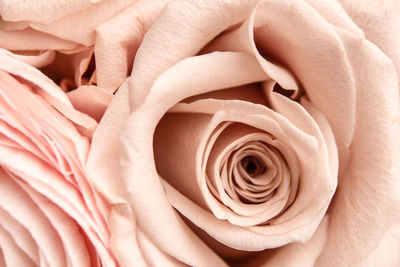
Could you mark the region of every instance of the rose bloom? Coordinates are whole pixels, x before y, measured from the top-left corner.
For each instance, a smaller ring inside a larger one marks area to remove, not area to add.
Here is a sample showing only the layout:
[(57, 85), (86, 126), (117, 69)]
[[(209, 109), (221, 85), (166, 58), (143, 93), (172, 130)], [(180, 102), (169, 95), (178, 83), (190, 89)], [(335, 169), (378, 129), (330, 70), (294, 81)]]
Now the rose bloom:
[[(108, 203), (95, 191), (87, 176), (85, 165), (89, 150), (90, 140), (97, 123), (94, 119), (74, 108), (66, 94), (48, 78), (36, 69), (14, 58), (13, 53), (0, 49), (0, 192), (0, 266), (119, 266), (110, 247), (110, 235), (108, 220), (110, 211)], [(91, 107), (95, 110), (102, 110), (92, 102)]]
[[(120, 87), (94, 135), (87, 167), (96, 187), (112, 205), (110, 219), (111, 245), (122, 266), (142, 265), (173, 266), (184, 264), (194, 266), (398, 266), (399, 258), (399, 105), (398, 54), (400, 43), (397, 25), (399, 10), (395, 3), (373, 4), (384, 10), (375, 11), (365, 4), (357, 5), (350, 1), (341, 4), (335, 1), (197, 1), (181, 0), (168, 5), (146, 34), (136, 55), (131, 77)], [(381, 33), (395, 33), (393, 38)]]

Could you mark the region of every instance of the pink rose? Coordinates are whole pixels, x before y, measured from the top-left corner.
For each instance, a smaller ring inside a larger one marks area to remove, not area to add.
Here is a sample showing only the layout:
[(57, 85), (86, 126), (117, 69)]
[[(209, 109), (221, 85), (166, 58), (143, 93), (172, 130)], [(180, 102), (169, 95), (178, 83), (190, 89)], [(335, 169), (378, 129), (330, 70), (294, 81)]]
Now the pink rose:
[(98, 123), (92, 118), (76, 110), (64, 92), (49, 79), (36, 69), (18, 60), (8, 51), (0, 50), (0, 167), (0, 245), (1, 249), (0, 266), (119, 266), (110, 248), (110, 235), (108, 220), (110, 210), (107, 202), (95, 191), (88, 178), (85, 167), (89, 149), (89, 139)]
[(379, 30), (366, 31), (367, 36), (336, 1), (223, 1), (211, 0), (195, 1), (181, 0), (168, 5), (146, 35), (136, 55), (132, 75), (119, 89), (94, 135), (87, 167), (96, 187), (111, 204), (110, 227), (112, 248), (122, 266), (141, 265), (174, 266), (182, 263), (194, 266), (222, 266), (227, 265), (262, 266), (395, 266), (398, 256), (383, 254), (399, 246), (399, 152), (399, 92), (396, 53), (386, 41), (372, 43), (368, 31), (378, 40)]

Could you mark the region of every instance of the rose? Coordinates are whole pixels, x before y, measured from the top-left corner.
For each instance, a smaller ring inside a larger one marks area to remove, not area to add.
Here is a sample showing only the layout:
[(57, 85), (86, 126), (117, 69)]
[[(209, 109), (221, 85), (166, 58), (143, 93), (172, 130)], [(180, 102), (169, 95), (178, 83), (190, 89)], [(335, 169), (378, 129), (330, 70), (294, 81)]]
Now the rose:
[(88, 179), (84, 168), (89, 149), (89, 138), (97, 124), (94, 119), (74, 109), (66, 94), (49, 79), (36, 69), (18, 60), (8, 51), (0, 50), (0, 167), (1, 196), (0, 201), (0, 245), (2, 253), (0, 258), (1, 266), (118, 266), (109, 247), (110, 234), (108, 227), (109, 207), (102, 197), (96, 192)]
[[(131, 242), (143, 252), (143, 256), (148, 260), (154, 255), (166, 257), (165, 252), (188, 264), (197, 265), (213, 263), (224, 264), (198, 240), (172, 209), (170, 204), (191, 221), (190, 226), (217, 222), (211, 227), (205, 228), (209, 235), (215, 237), (219, 234), (218, 220), (213, 215), (230, 220), (215, 208), (210, 206), (210, 199), (223, 192), (224, 184), (217, 185), (219, 177), (212, 176), (214, 195), (208, 194), (205, 205), (199, 201), (197, 186), (201, 186), (203, 195), (207, 189), (201, 176), (208, 159), (203, 157), (203, 143), (193, 146), (197, 154), (166, 154), (160, 146), (176, 152), (189, 151), (202, 134), (192, 130), (191, 126), (204, 131), (213, 129), (197, 127), (199, 119), (183, 121), (182, 126), (188, 125), (186, 131), (172, 131), (172, 137), (166, 136), (165, 125), (175, 129), (180, 115), (163, 114), (175, 104), (170, 113), (185, 109), (202, 113), (216, 113), (215, 103), (222, 107), (229, 106), (221, 101), (205, 99), (210, 97), (249, 100), (243, 90), (230, 91), (227, 95), (209, 94), (194, 97), (200, 101), (186, 100), (190, 104), (176, 103), (188, 96), (257, 81), (257, 67), (250, 62), (257, 62), (270, 77), (286, 89), (304, 89), (309, 102), (303, 97), (304, 109), (289, 100), (267, 92), (267, 100), (272, 101), (283, 100), (273, 108), (302, 130), (299, 116), (294, 118), (294, 112), (281, 112), (288, 106), (297, 107), (306, 118), (314, 117), (314, 122), (324, 135), (318, 144), (329, 144), (329, 125), (333, 132), (339, 152), (339, 185), (329, 212), (329, 228), (324, 224), (307, 244), (291, 244), (277, 250), (253, 255), (255, 262), (274, 265), (296, 264), (304, 266), (312, 265), (317, 257), (316, 266), (367, 266), (373, 263), (383, 263), (380, 253), (395, 244), (393, 239), (384, 237), (388, 228), (398, 222), (397, 213), (399, 200), (398, 175), (398, 100), (398, 79), (392, 61), (364, 36), (362, 32), (336, 2), (274, 1), (235, 3), (220, 1), (178, 1), (169, 5), (146, 36), (135, 59), (132, 79), (121, 87), (96, 133), (88, 166), (96, 178), (96, 185), (115, 207), (113, 221), (116, 240), (123, 238), (123, 233), (130, 233), (131, 237), (147, 235), (155, 243), (146, 247), (142, 238), (116, 241), (114, 247), (122, 263), (129, 264), (123, 242)], [(230, 119), (255, 126), (251, 118), (258, 104), (231, 104), (228, 111), (239, 116)], [(231, 247), (235, 236), (221, 235), (216, 240)], [(191, 182), (197, 176), (197, 183), (187, 184), (186, 180), (179, 180), (179, 173), (188, 175)], [(118, 149), (118, 139), (125, 122), (122, 151)], [(216, 243), (200, 230), (196, 232), (209, 244)], [(156, 168), (159, 172), (169, 182), (160, 182)], [(247, 67), (250, 71), (246, 73), (248, 80), (240, 80)], [(324, 157), (330, 154), (318, 151), (315, 155)], [(130, 89), (130, 111), (126, 98)], [(252, 59), (234, 60), (234, 56)], [(137, 217), (133, 216), (129, 202), (133, 207)], [(312, 229), (309, 220), (305, 220), (306, 225)], [(217, 50), (226, 52), (207, 54)], [(262, 55), (275, 59), (268, 61)], [(117, 165), (120, 157), (122, 169)], [(245, 230), (237, 235), (247, 235)], [(232, 224), (244, 223), (231, 220)], [(325, 115), (329, 123), (323, 123)], [(106, 146), (102, 140), (110, 140)], [(201, 218), (195, 218), (196, 211)], [(201, 55), (193, 57), (201, 50)]]
[(70, 90), (85, 85), (97, 85), (112, 94), (127, 76), (131, 68), (131, 63), (142, 37), (158, 15), (168, 0), (153, 1), (141, 0), (100, 0), (96, 1), (37, 1), (30, 3), (19, 1), (3, 1), (0, 5), (1, 22), (0, 27), (1, 38), (0, 47), (22, 54), (21, 59), (39, 68), (65, 90)]

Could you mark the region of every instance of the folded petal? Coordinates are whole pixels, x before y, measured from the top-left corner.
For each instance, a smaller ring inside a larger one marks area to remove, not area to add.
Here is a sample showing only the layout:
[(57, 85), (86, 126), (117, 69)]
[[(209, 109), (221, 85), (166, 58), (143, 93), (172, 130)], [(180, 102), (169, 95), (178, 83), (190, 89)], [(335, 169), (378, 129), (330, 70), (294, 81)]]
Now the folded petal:
[[(37, 221), (44, 227), (41, 231), (33, 229), (29, 233), (36, 232), (36, 242), (45, 239), (40, 255), (50, 253), (44, 258), (50, 266), (87, 265), (102, 261), (104, 265), (115, 266), (115, 261), (108, 247), (110, 237), (107, 224), (107, 219), (109, 215), (109, 208), (105, 202), (98, 194), (88, 180), (84, 168), (89, 147), (89, 139), (81, 135), (71, 120), (64, 116), (63, 112), (71, 113), (80, 118), (90, 118), (73, 108), (66, 95), (40, 72), (28, 65), (18, 61), (5, 53), (1, 55), (6, 63), (11, 63), (0, 67), (10, 71), (13, 75), (4, 70), (0, 70), (0, 125), (1, 129), (0, 142), (0, 162), (6, 173), (2, 177), (5, 183), (15, 183), (20, 186), (12, 190), (12, 194), (16, 196), (26, 193), (27, 203), (31, 203), (30, 212), (21, 217), (19, 223), (24, 224), (40, 210), (40, 220), (47, 220), (48, 223)], [(5, 200), (2, 207), (12, 216), (19, 214), (13, 212), (19, 206), (19, 200), (3, 195), (9, 202), (9, 207)], [(63, 252), (53, 252), (58, 246)], [(62, 107), (59, 111), (53, 106)], [(55, 233), (53, 238), (50, 229)], [(47, 241), (49, 237), (55, 239)]]
[[(194, 1), (176, 1), (168, 5), (154, 24), (151, 29), (145, 37), (139, 49), (134, 65), (133, 73), (140, 73), (140, 75), (131, 80), (131, 87), (133, 92), (130, 96), (131, 105), (139, 105), (143, 100), (147, 94), (152, 84), (161, 73), (185, 57), (196, 55), (202, 47), (227, 28), (244, 20), (258, 0), (254, 0), (243, 2), (220, 1), (210, 0)], [(195, 27), (188, 27), (188, 25), (195, 25)]]
[[(95, 186), (109, 202), (112, 206), (110, 221), (112, 244), (112, 248), (116, 255), (122, 266), (144, 266), (151, 264), (166, 266), (178, 266), (181, 264), (177, 259), (167, 254), (168, 250), (159, 247), (157, 243), (154, 244), (154, 239), (158, 238), (147, 231), (143, 231), (141, 224), (138, 224), (136, 212), (129, 203), (127, 190), (122, 179), (122, 175), (120, 167), (120, 160), (121, 154), (119, 142), (124, 123), (129, 115), (129, 105), (128, 101), (129, 81), (126, 81), (117, 92), (105, 114), (94, 136), (88, 160), (87, 167), (89, 173)], [(185, 247), (185, 255), (198, 254), (199, 245), (196, 237), (192, 233), (189, 240), (185, 245), (191, 247)], [(185, 262), (202, 262), (199, 260), (188, 257)], [(207, 251), (207, 255), (212, 255), (212, 251)], [(173, 235), (175, 236), (179, 235), (179, 231)], [(157, 224), (161, 226), (166, 224)], [(157, 208), (156, 212), (160, 212)]]
[(127, 77), (132, 67), (134, 57), (144, 35), (159, 15), (162, 10), (171, 0), (165, 0), (149, 1), (145, 0), (143, 1), (138, 1), (120, 12), (108, 20), (96, 26), (96, 35), (95, 48), (97, 72), (98, 76), (97, 83), (100, 86), (114, 92)]

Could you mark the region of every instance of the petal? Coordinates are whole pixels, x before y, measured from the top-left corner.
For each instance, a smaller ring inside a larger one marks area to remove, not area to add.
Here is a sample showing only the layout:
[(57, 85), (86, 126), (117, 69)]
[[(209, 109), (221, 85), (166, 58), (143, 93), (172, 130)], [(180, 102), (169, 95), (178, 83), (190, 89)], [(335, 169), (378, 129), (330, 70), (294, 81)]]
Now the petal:
[(392, 59), (396, 67), (398, 75), (400, 75), (400, 16), (399, 18), (400, 7), (398, 1), (394, 0), (376, 1), (357, 1), (339, 0), (350, 17), (365, 33), (365, 38), (367, 39), (376, 45), (391, 59)]
[(132, 66), (134, 56), (142, 40), (144, 35), (165, 6), (171, 0), (156, 0), (157, 1), (139, 1), (126, 8), (108, 20), (96, 26), (96, 36), (95, 47), (97, 74), (97, 85), (114, 92), (127, 77)]
[(21, 187), (25, 190), (33, 201), (43, 213), (50, 222), (62, 241), (66, 256), (71, 265), (76, 267), (84, 265), (90, 265), (90, 262), (95, 260), (97, 255), (90, 255), (87, 248), (80, 229), (77, 227), (76, 222), (57, 206), (41, 195), (25, 184), (21, 183)]
[[(8, 170), (11, 176), (29, 186), (27, 190), (34, 202), (42, 209), (46, 218), (57, 225), (55, 227), (60, 236), (66, 236), (62, 239), (69, 247), (72, 242), (79, 249), (79, 243), (85, 244), (87, 240), (81, 240), (76, 244), (74, 240), (81, 238), (78, 230), (71, 228), (59, 226), (68, 221), (76, 221), (87, 235), (97, 252), (104, 264), (116, 265), (107, 247), (109, 236), (106, 221), (109, 212), (104, 200), (99, 197), (87, 180), (83, 167), (85, 162), (89, 146), (88, 139), (79, 134), (73, 124), (39, 95), (35, 94), (35, 90), (20, 82), (4, 71), (0, 71), (0, 110), (1, 124), (5, 134), (0, 135), (0, 150), (2, 166)], [(82, 249), (74, 250), (66, 249), (67, 255), (75, 259), (70, 261), (75, 264), (84, 263), (90, 260), (80, 257), (87, 255)], [(38, 192), (48, 197), (45, 201), (41, 198), (35, 197)], [(55, 209), (52, 203), (62, 208), (63, 212)], [(23, 70), (31, 66), (21, 64)]]
[(134, 67), (131, 73), (140, 73), (131, 80), (131, 87), (133, 92), (130, 96), (130, 101), (131, 105), (137, 105), (142, 102), (155, 79), (164, 71), (182, 59), (196, 54), (205, 45), (221, 32), (230, 26), (239, 23), (245, 19), (258, 0), (254, 0), (242, 2), (238, 2), (214, 0), (203, 0), (195, 2), (189, 1), (175, 1), (167, 6), (146, 35), (139, 49), (134, 63)]
[[(21, 30), (7, 30), (0, 29), (1, 36), (0, 43), (1, 48), (11, 50), (21, 51), (32, 50), (57, 50), (55, 49), (64, 50), (71, 50), (75, 49), (79, 47), (76, 43), (53, 36), (49, 34), (38, 31), (28, 27), (28, 28)], [(25, 42), (30, 39), (29, 43)]]
[(2, 252), (4, 256), (5, 265), (3, 266), (34, 266), (35, 264), (18, 246), (12, 236), (4, 229), (0, 226), (0, 247), (1, 247), (3, 251)]
[(271, 267), (275, 266), (290, 267), (304, 266), (305, 267), (313, 267), (316, 260), (320, 254), (326, 241), (327, 237), (327, 233), (329, 229), (329, 218), (325, 217), (321, 222), (318, 228), (311, 239), (305, 243), (295, 243), (287, 245), (276, 250), (272, 253), (267, 253), (270, 251), (266, 251), (266, 253), (261, 252), (259, 255), (254, 255), (254, 257), (248, 261), (243, 262), (246, 266)]
[(98, 25), (108, 19), (134, 2), (134, 0), (104, 0), (97, 3), (85, 6), (75, 12), (51, 21), (51, 23), (32, 22), (30, 26), (34, 29), (41, 32), (46, 33), (64, 40), (72, 41), (72, 42), (83, 45), (87, 47), (94, 44), (96, 35), (95, 30)]
[(5, 209), (0, 209), (1, 225), (2, 228), (11, 235), (15, 242), (26, 255), (38, 266), (40, 261), (39, 257), (39, 253), (38, 248), (34, 240), (27, 229), (11, 216), (13, 214), (9, 214)]
[[(382, 53), (378, 48), (368, 41), (353, 35), (340, 29), (336, 29), (343, 41), (356, 83), (357, 89), (357, 122), (353, 141), (350, 148), (352, 157), (351, 161), (344, 176), (340, 179), (338, 191), (331, 209), (331, 221), (327, 244), (316, 266), (335, 266), (343, 264), (358, 266), (373, 250), (387, 230), (398, 218), (394, 217), (399, 211), (399, 195), (400, 185), (397, 178), (400, 174), (398, 166), (400, 145), (398, 136), (400, 132), (399, 117), (399, 97), (398, 78), (393, 62)], [(343, 241), (343, 236), (347, 237)]]
[[(355, 86), (349, 63), (342, 43), (330, 24), (314, 10), (311, 6), (304, 2), (282, 1), (267, 1), (260, 3), (254, 11), (255, 39), (258, 49), (266, 55), (271, 56), (289, 67), (302, 85), (311, 101), (328, 119), (336, 136), (336, 141), (341, 149), (350, 145), (355, 124)], [(337, 116), (340, 112), (341, 116)]]
[(30, 84), (33, 84), (34, 89), (37, 89), (36, 93), (40, 95), (66, 117), (73, 121), (78, 126), (79, 130), (87, 136), (92, 136), (93, 132), (97, 125), (97, 122), (92, 118), (74, 109), (66, 94), (46, 76), (35, 68), (12, 57), (12, 53), (6, 50), (0, 49), (0, 63), (1, 61), (0, 69), (4, 70), (11, 74), (21, 77)]
[(21, 55), (16, 54), (12, 55), (13, 57), (17, 58), (17, 59), (35, 67), (36, 68), (40, 68), (49, 64), (54, 60), (55, 56), (55, 51), (49, 50), (44, 52), (40, 52), (36, 54), (29, 54), (25, 55), (21, 54)]
[(360, 36), (364, 35), (363, 31), (359, 28), (357, 24), (351, 19), (346, 11), (342, 6), (337, 0), (327, 0), (323, 2), (316, 0), (306, 0), (318, 13), (319, 15), (323, 16), (325, 20), (331, 24), (353, 33)]
[(38, 245), (45, 258), (51, 266), (66, 266), (66, 258), (64, 248), (61, 240), (57, 233), (43, 213), (38, 211), (36, 204), (32, 201), (6, 173), (1, 168), (0, 172), (1, 178), (0, 177), (1, 187), (1, 198), (0, 203), (1, 207), (14, 217), (19, 223), (26, 227)]
[(110, 92), (99, 87), (95, 86), (82, 86), (68, 93), (68, 96), (74, 107), (81, 112), (86, 114), (93, 118), (99, 122), (110, 103), (113, 96)]
[(370, 256), (366, 259), (366, 263), (372, 262), (376, 264), (374, 265), (385, 267), (392, 267), (397, 265), (400, 261), (400, 257), (398, 253), (396, 253), (400, 248), (400, 224), (397, 223), (390, 227), (379, 243), (376, 250), (372, 252)]
[(110, 217), (111, 245), (114, 252), (121, 266), (146, 266), (150, 264), (165, 266), (179, 266), (180, 262), (170, 256), (153, 244), (152, 237), (150, 237), (140, 229), (133, 211), (127, 200), (127, 193), (122, 179), (119, 161), (121, 153), (119, 144), (120, 140), (120, 134), (125, 121), (129, 114), (128, 91), (128, 80), (118, 90), (105, 114), (102, 119), (94, 135), (87, 163), (87, 169), (92, 181), (97, 189), (108, 201), (112, 205)]
[(74, 1), (63, 0), (59, 1), (52, 2), (42, 1), (37, 1), (34, 3), (28, 3), (24, 1), (2, 1), (0, 7), (0, 12), (2, 15), (3, 19), (11, 21), (28, 20), (35, 21), (50, 21), (76, 11), (86, 8), (90, 5), (93, 0), (84, 0)]
[[(154, 164), (152, 141), (153, 132), (161, 117), (176, 103), (187, 97), (223, 88), (231, 87), (263, 80), (268, 78), (255, 59), (243, 53), (223, 52), (209, 54), (193, 57), (181, 61), (158, 77), (150, 91), (144, 103), (136, 108), (127, 121), (127, 125), (122, 135), (123, 148), (122, 161), (122, 167), (124, 180), (127, 187), (130, 202), (138, 215), (138, 219), (145, 231), (151, 232), (156, 244), (178, 258), (180, 248), (176, 245), (172, 246), (165, 234), (163, 227), (154, 223), (154, 221), (162, 221), (169, 225), (170, 229), (176, 225), (176, 233), (182, 230), (183, 225), (174, 219), (174, 214), (167, 203), (169, 199), (186, 216), (191, 213), (195, 217), (204, 225), (209, 224), (208, 229), (214, 230), (216, 235), (223, 233), (228, 229), (226, 224), (222, 221), (215, 221), (215, 217), (179, 195), (176, 190), (164, 183), (164, 188), (160, 184)], [(251, 242), (253, 250), (265, 248), (265, 239), (264, 242)], [(314, 229), (322, 218), (320, 214), (313, 220), (308, 222), (310, 227)], [(298, 233), (304, 240), (312, 234), (313, 230), (309, 232)], [(222, 235), (226, 238), (240, 238), (242, 235), (238, 232), (238, 235)], [(332, 181), (328, 195), (333, 193), (336, 181)], [(275, 239), (282, 244), (290, 242), (286, 239), (280, 237)], [(164, 190), (168, 192), (168, 200), (165, 197)], [(258, 234), (250, 232), (254, 237)], [(140, 179), (145, 174), (146, 179)], [(322, 204), (315, 200), (314, 203)], [(319, 210), (314, 205), (315, 211)], [(324, 167), (323, 170), (331, 170)], [(325, 202), (325, 208), (329, 202)], [(149, 196), (148, 192), (152, 192)]]

